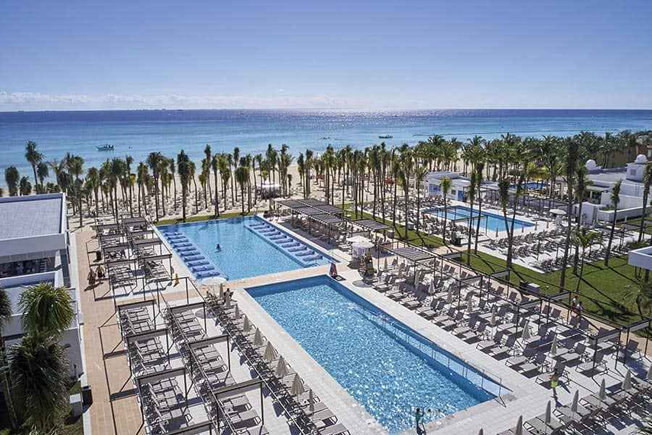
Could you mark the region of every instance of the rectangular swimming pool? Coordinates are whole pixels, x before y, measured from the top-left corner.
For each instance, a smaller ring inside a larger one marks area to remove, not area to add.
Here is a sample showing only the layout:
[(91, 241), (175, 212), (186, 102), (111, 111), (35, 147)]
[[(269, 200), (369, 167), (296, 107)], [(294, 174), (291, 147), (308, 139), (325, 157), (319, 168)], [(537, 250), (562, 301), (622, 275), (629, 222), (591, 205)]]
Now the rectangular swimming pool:
[[(505, 220), (503, 216), (496, 214), (483, 211), (481, 214), (474, 207), (473, 211), (474, 225), (477, 225), (477, 217), (480, 216), (481, 222), (480, 226), (487, 231), (505, 231)], [(463, 220), (463, 224), (468, 225), (468, 218), (471, 217), (471, 209), (463, 206), (452, 206), (447, 208), (447, 218), (450, 220)], [(515, 219), (514, 225), (515, 231), (520, 229), (534, 226), (533, 223)], [(424, 212), (443, 218), (445, 214), (443, 208), (428, 209)], [(511, 223), (511, 219), (507, 221)]]
[(437, 419), (491, 399), (500, 394), (501, 387), (488, 378), (340, 284), (325, 275), (293, 281), (251, 288), (246, 290), (311, 356), (320, 365), (390, 433), (398, 433), (415, 426), (414, 415), (416, 406), (432, 410), (428, 420)]
[(211, 276), (219, 276), (229, 280), (239, 279), (327, 264), (334, 260), (322, 252), (312, 248), (276, 227), (257, 217), (243, 217), (164, 226), (159, 227), (160, 232), (197, 278), (205, 278)]

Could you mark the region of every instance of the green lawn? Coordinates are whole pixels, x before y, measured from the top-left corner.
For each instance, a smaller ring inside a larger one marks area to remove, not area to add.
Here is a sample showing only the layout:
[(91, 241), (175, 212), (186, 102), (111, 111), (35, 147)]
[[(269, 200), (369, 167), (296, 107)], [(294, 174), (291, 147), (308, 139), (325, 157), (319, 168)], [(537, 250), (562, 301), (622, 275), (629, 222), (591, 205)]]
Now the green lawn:
[[(639, 315), (634, 301), (627, 297), (627, 286), (636, 287), (635, 268), (627, 264), (627, 257), (612, 257), (609, 267), (605, 267), (602, 261), (585, 264), (583, 278), (579, 286), (580, 298), (584, 305), (586, 312), (610, 322), (625, 325), (630, 324), (641, 319)], [(516, 285), (522, 280), (539, 284), (544, 293), (557, 293), (561, 271), (557, 271), (550, 273), (538, 273), (518, 265), (514, 265), (511, 282)], [(471, 267), (487, 274), (505, 269), (505, 260), (493, 256), (488, 254), (479, 252), (477, 256), (471, 256)], [(408, 231), (408, 241), (413, 244), (419, 246), (427, 245), (436, 247), (443, 246), (442, 238), (433, 236), (417, 235), (415, 231)], [(566, 279), (566, 288), (575, 292), (579, 279), (570, 267), (567, 272)], [(400, 235), (405, 234), (403, 225), (397, 225)], [(363, 213), (363, 219), (373, 219), (369, 213)], [(344, 208), (350, 211), (350, 204), (345, 204)], [(382, 223), (382, 218), (378, 215), (376, 220)], [(467, 261), (465, 253), (462, 260)], [(569, 261), (572, 267), (572, 255)], [(391, 226), (391, 221), (384, 222)]]

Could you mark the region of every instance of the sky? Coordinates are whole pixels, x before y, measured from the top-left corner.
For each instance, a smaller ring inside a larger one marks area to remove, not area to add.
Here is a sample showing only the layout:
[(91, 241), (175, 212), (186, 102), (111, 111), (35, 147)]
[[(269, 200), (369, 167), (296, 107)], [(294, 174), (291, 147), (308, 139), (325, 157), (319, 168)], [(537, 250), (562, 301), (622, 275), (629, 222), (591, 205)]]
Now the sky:
[(182, 2), (164, 0), (64, 1), (4, 0), (0, 4), (0, 111), (43, 110), (265, 108), (438, 109), (459, 108), (607, 108), (652, 109), (652, 0), (545, 0), (520, 2), (498, 0), (404, 1), (281, 1), (215, 0)]

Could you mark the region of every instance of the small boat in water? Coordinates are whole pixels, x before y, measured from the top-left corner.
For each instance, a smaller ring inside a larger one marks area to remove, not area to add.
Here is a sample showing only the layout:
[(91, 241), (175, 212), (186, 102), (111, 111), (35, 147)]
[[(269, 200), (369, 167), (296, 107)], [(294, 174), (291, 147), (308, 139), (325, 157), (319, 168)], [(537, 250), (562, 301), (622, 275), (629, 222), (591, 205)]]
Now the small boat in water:
[(391, 139), (394, 137), (391, 135), (379, 135), (378, 138), (381, 139)]
[(96, 146), (97, 150), (100, 151), (114, 151), (114, 145), (104, 144), (106, 145), (100, 146)]

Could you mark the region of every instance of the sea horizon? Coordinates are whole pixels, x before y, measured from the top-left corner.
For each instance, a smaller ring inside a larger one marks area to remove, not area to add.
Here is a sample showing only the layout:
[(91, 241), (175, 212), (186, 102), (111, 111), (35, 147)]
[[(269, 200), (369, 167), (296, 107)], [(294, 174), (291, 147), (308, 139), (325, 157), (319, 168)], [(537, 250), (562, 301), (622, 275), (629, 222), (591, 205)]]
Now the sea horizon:
[[(652, 110), (632, 109), (443, 109), (421, 110), (293, 109), (140, 109), (134, 110), (15, 111), (0, 113), (0, 169), (15, 165), (22, 175), (30, 176), (32, 172), (24, 157), (25, 144), (29, 140), (35, 141), (46, 161), (61, 160), (68, 151), (85, 159), (85, 169), (99, 165), (108, 158), (131, 155), (136, 163), (144, 161), (150, 152), (159, 151), (168, 157), (175, 157), (183, 148), (193, 160), (201, 160), (205, 145), (210, 144), (213, 152), (232, 152), (237, 145), (242, 155), (264, 153), (269, 143), (278, 148), (285, 143), (294, 157), (308, 149), (321, 154), (329, 144), (337, 149), (350, 145), (354, 148), (362, 148), (383, 142), (390, 148), (404, 144), (413, 145), (435, 134), (464, 141), (476, 135), (490, 140), (508, 132), (522, 137), (547, 135), (570, 136), (586, 130), (603, 136), (607, 132), (652, 130)], [(103, 152), (95, 148), (106, 144), (114, 145), (115, 151)]]

